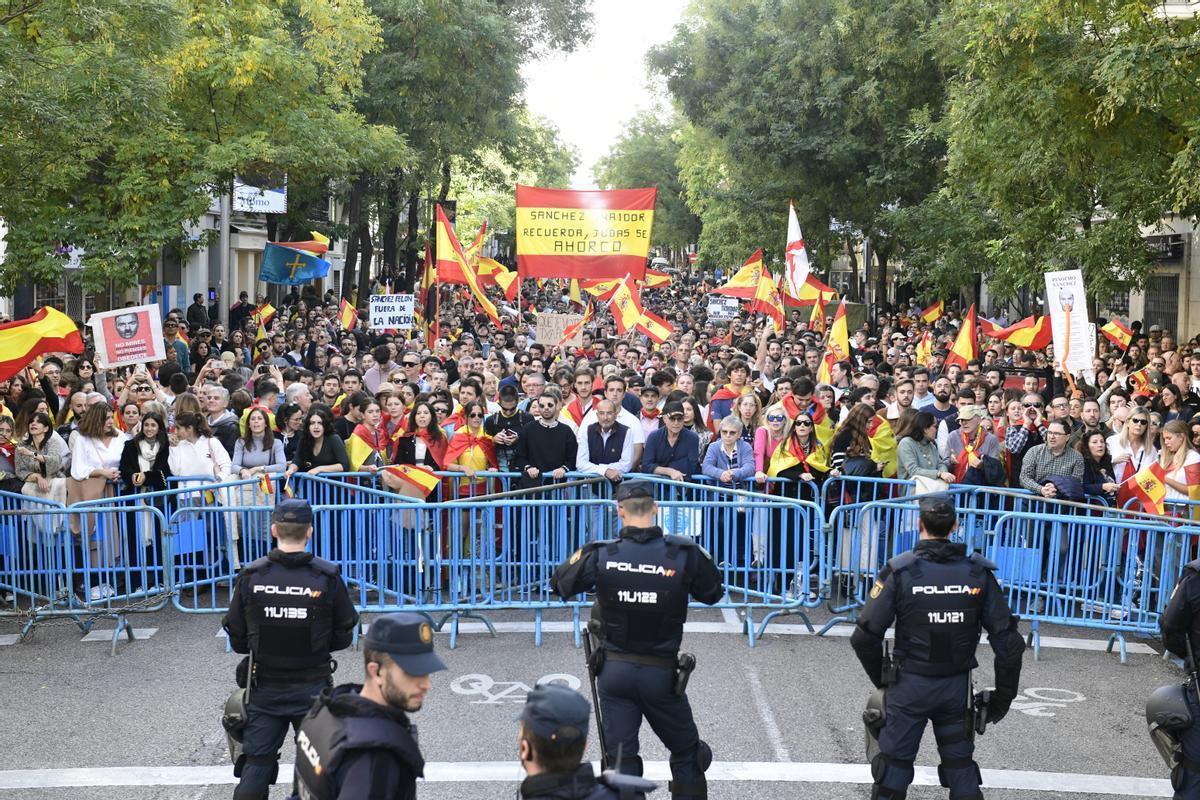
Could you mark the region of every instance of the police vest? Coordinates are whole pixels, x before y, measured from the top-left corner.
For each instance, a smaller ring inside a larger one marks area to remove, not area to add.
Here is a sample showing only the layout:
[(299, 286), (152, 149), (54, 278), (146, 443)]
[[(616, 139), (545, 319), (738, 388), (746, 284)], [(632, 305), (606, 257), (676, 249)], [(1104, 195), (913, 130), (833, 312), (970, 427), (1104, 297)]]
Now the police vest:
[(975, 655), (981, 632), (981, 614), (986, 583), (991, 579), (988, 571), (995, 566), (979, 555), (943, 562), (922, 559), (910, 552), (889, 560), (889, 564), (895, 574), (896, 596), (896, 654), (902, 670), (927, 676), (944, 676), (962, 673), (977, 666)]
[(675, 654), (681, 643), (688, 602), (687, 575), (688, 549), (695, 545), (689, 540), (673, 536), (662, 536), (642, 542), (631, 539), (620, 539), (598, 545), (596, 550), (597, 596), (605, 631), (604, 640), (620, 651), (652, 655)]
[(422, 777), (424, 763), (415, 736), (416, 729), (381, 716), (338, 716), (329, 709), (329, 694), (322, 694), (302, 724), (296, 738), (297, 748), (295, 763), (296, 790), (300, 800), (335, 800), (339, 789), (332, 777), (347, 755), (355, 751), (379, 750), (378, 757), (395, 759), (407, 765), (415, 777)]
[(329, 649), (332, 630), (332, 587), (339, 579), (337, 566), (317, 557), (301, 567), (291, 567), (265, 557), (251, 563), (246, 569), (246, 620), (249, 646), (254, 655), (257, 670), (303, 670), (327, 665), (330, 659)]

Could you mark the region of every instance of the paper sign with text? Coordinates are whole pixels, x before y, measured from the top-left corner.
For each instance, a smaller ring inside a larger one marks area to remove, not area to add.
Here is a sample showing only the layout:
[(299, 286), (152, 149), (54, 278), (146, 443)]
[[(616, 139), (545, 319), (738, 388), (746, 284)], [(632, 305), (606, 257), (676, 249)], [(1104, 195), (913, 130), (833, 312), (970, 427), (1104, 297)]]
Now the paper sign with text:
[(707, 320), (715, 322), (731, 321), (738, 318), (740, 300), (736, 297), (716, 296), (710, 296), (708, 301)]
[(1082, 272), (1078, 269), (1044, 273), (1046, 290), (1044, 307), (1051, 319), (1055, 363), (1072, 373), (1091, 368), (1094, 346), (1089, 324), (1086, 297)]
[[(576, 314), (538, 313), (536, 325), (536, 341), (548, 347), (553, 347), (559, 343), (567, 327), (581, 320), (583, 315)], [(582, 345), (582, 329), (576, 335), (563, 344), (565, 346), (577, 347)]]
[(162, 331), (162, 322), (159, 309), (156, 305), (145, 305), (92, 314), (87, 323), (92, 328), (98, 365), (102, 369), (165, 360), (166, 346)]
[(370, 322), (370, 327), (375, 330), (389, 329), (396, 330), (411, 330), (414, 326), (414, 294), (391, 294), (389, 295), (371, 295), (369, 300)]

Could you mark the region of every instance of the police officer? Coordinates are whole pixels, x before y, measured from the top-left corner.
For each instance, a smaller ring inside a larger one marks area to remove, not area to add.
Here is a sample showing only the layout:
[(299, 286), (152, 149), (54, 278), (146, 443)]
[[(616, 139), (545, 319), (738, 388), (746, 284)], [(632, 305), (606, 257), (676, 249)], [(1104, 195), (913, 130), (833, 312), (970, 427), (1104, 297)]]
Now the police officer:
[(412, 613), (394, 613), (374, 619), (363, 641), (365, 679), (363, 685), (345, 684), (323, 692), (304, 721), (297, 736), (294, 800), (410, 800), (416, 797), (416, 779), (423, 776), (424, 759), (418, 747), (416, 727), (409, 722), (407, 714), (419, 710), (432, 684), (430, 674), (447, 668), (434, 651), (432, 626), (423, 616)]
[(1178, 722), (1169, 733), (1178, 745), (1174, 748), (1171, 778), (1176, 800), (1200, 800), (1200, 705), (1198, 701), (1195, 675), (1194, 650), (1200, 639), (1200, 559), (1186, 565), (1160, 621), (1163, 641), (1167, 650), (1188, 661), (1187, 668), (1191, 674), (1181, 693), (1179, 686), (1169, 687), (1175, 691), (1164, 691), (1165, 687), (1155, 692), (1147, 709), (1147, 717), (1151, 717), (1154, 710), (1152, 704), (1156, 702)]
[(241, 779), (234, 793), (235, 800), (264, 800), (277, 775), (279, 752), (289, 725), (297, 727), (319, 692), (330, 685), (335, 664), (330, 653), (350, 646), (358, 617), (336, 564), (315, 557), (305, 549), (313, 531), (313, 513), (308, 501), (287, 498), (276, 505), (271, 530), (278, 545), (265, 557), (252, 562), (238, 575), (230, 607), (223, 621), (233, 651), (251, 655), (238, 666), (238, 685), (249, 689), (241, 753), (235, 765), (235, 775)]
[[(939, 777), (953, 800), (981, 798), (979, 769), (974, 759), (971, 670), (978, 665), (974, 656), (983, 626), (993, 649), (996, 686), (986, 707), (987, 721), (997, 722), (1006, 714), (1017, 692), (1024, 642), (994, 574), (995, 565), (978, 554), (966, 556), (965, 545), (952, 542), (948, 538), (957, 525), (955, 506), (948, 495), (934, 495), (920, 500), (919, 522), (920, 538), (914, 550), (891, 559), (880, 572), (851, 637), (852, 646), (875, 687), (886, 687), (883, 727), (878, 736), (879, 754), (872, 759), (873, 798), (903, 799), (914, 776), (914, 761), (927, 720), (932, 722), (940, 758)], [(885, 665), (881, 645), (885, 632), (895, 620), (895, 665)]]
[(708, 796), (704, 773), (713, 758), (708, 745), (700, 739), (685, 692), (688, 667), (681, 671), (679, 652), (690, 596), (710, 606), (720, 600), (724, 592), (720, 574), (710, 555), (688, 538), (665, 535), (655, 523), (657, 511), (650, 483), (623, 482), (615, 493), (622, 527), (616, 540), (590, 542), (557, 568), (551, 585), (563, 599), (588, 591), (597, 592), (592, 621), (598, 621), (600, 646), (590, 667), (597, 679), (600, 708), (597, 715), (608, 747), (607, 765), (629, 775), (642, 775), (638, 733), (643, 715), (669, 751), (672, 777), (670, 788), (674, 800), (702, 800)]
[(528, 777), (520, 785), (521, 800), (634, 800), (657, 788), (655, 784), (637, 777), (606, 773), (596, 779), (590, 762), (582, 761), (587, 739), (590, 711), (588, 701), (577, 692), (560, 684), (537, 685), (528, 695), (524, 708), (518, 718), (521, 722), (519, 749), (521, 764)]

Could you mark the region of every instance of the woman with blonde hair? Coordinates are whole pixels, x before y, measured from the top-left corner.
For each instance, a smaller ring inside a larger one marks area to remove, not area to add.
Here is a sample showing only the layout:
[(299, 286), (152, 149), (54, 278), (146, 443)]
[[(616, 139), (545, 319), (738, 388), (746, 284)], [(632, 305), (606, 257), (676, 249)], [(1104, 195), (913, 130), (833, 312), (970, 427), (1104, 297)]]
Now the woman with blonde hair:
[(1158, 461), (1165, 475), (1164, 483), (1166, 488), (1165, 497), (1166, 501), (1185, 501), (1190, 499), (1189, 488), (1194, 485), (1200, 485), (1200, 454), (1190, 446), (1187, 424), (1180, 420), (1171, 420), (1162, 427), (1162, 447)]
[(1121, 483), (1157, 459), (1158, 454), (1152, 443), (1150, 435), (1150, 411), (1143, 406), (1133, 406), (1120, 432), (1108, 437), (1108, 446), (1114, 468), (1117, 472), (1117, 483)]

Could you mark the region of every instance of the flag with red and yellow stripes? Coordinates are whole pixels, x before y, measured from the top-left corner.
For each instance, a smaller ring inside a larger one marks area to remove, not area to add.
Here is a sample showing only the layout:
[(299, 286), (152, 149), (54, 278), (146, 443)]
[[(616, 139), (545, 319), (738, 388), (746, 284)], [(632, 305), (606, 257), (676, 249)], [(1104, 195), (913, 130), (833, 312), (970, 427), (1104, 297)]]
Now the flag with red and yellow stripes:
[(384, 470), (399, 479), (409, 487), (418, 492), (420, 497), (426, 496), (435, 490), (440, 482), (440, 478), (430, 469), (421, 465), (391, 465)]
[(758, 249), (753, 253), (738, 271), (734, 273), (726, 283), (714, 290), (714, 293), (749, 300), (754, 300), (758, 294), (761, 280), (765, 272), (762, 256), (762, 250)]
[(771, 278), (770, 273), (764, 270), (760, 276), (758, 287), (749, 308), (752, 313), (764, 313), (772, 320), (775, 333), (779, 334), (783, 331), (785, 324), (785, 315), (782, 298), (775, 281)]
[(944, 300), (939, 300), (921, 312), (921, 319), (927, 323), (933, 323), (944, 316), (945, 308), (945, 304)]
[(635, 330), (643, 315), (643, 309), (634, 282), (630, 275), (626, 275), (609, 297), (608, 303), (616, 324), (618, 333), (623, 335), (629, 331)]
[(978, 326), (976, 314), (976, 308), (973, 303), (968, 312), (964, 317), (961, 326), (945, 362), (945, 367), (956, 364), (965, 370), (969, 361), (976, 359), (978, 351)]
[(556, 346), (562, 346), (581, 332), (584, 328), (592, 319), (594, 315), (594, 305), (593, 301), (589, 300), (585, 312), (580, 320), (567, 326), (564, 330), (562, 337)]
[(636, 326), (637, 330), (648, 336), (651, 340), (660, 345), (667, 341), (674, 330), (671, 324), (657, 315), (647, 310), (643, 310), (641, 319)]
[(340, 307), (338, 317), (339, 322), (342, 328), (347, 331), (352, 330), (358, 319), (356, 308), (344, 297), (340, 302)]
[(1100, 328), (1101, 333), (1112, 342), (1124, 350), (1127, 350), (1131, 343), (1133, 335), (1132, 329), (1127, 326), (1118, 319), (1115, 318)]
[(1030, 316), (1017, 323), (1003, 328), (984, 318), (978, 320), (980, 334), (986, 337), (1006, 342), (1025, 349), (1040, 350), (1046, 348), (1052, 341), (1052, 331), (1049, 316)]
[(39, 355), (57, 352), (82, 353), (84, 349), (83, 339), (74, 321), (65, 314), (51, 307), (43, 307), (28, 318), (0, 324), (0, 380), (8, 380), (30, 364)]
[(1156, 461), (1140, 470), (1125, 481), (1121, 487), (1122, 491), (1135, 498), (1139, 501), (1144, 511), (1151, 514), (1162, 515), (1165, 510), (1165, 500), (1166, 494), (1165, 473), (1163, 467)]
[(501, 322), (497, 309), (481, 287), (475, 269), (469, 266), (462, 248), (440, 204), (436, 207), (437, 227), (437, 258), (438, 282), (447, 283), (446, 275), (456, 268), (462, 274), (478, 307), (487, 315), (493, 324), (499, 326)]

